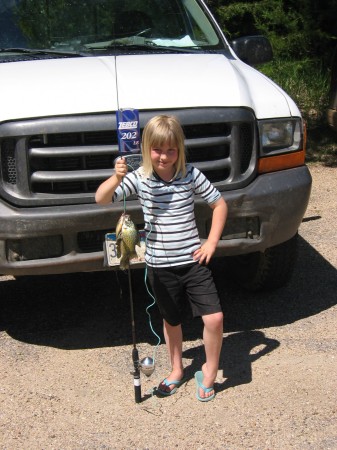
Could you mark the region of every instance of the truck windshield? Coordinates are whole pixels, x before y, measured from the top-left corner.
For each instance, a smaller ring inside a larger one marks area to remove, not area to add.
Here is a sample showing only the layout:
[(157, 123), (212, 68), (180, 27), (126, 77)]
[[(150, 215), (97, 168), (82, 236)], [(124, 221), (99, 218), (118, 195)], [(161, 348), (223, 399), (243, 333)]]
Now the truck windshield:
[(21, 53), (23, 49), (36, 50), (50, 50), (55, 53), (79, 52), (88, 54), (106, 52), (116, 49), (120, 51), (131, 50), (154, 51), (165, 48), (169, 51), (199, 51), (224, 49), (226, 44), (212, 21), (197, 0), (36, 0), (0, 0), (0, 53)]

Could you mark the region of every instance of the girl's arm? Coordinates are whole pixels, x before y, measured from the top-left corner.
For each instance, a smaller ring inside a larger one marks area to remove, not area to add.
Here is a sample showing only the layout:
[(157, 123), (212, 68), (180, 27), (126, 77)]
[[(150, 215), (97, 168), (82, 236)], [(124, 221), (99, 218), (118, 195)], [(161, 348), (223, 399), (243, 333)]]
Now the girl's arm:
[(199, 261), (200, 264), (204, 263), (208, 264), (215, 251), (217, 245), (222, 233), (227, 218), (228, 210), (227, 204), (223, 198), (221, 198), (209, 206), (213, 209), (212, 219), (212, 223), (208, 238), (201, 247), (202, 248), (196, 250), (193, 255), (194, 260)]
[(99, 204), (103, 205), (108, 204), (112, 202), (112, 198), (115, 191), (122, 181), (123, 177), (126, 175), (128, 170), (125, 158), (118, 158), (115, 164), (115, 174), (108, 179), (103, 182), (98, 188), (95, 195), (95, 201)]

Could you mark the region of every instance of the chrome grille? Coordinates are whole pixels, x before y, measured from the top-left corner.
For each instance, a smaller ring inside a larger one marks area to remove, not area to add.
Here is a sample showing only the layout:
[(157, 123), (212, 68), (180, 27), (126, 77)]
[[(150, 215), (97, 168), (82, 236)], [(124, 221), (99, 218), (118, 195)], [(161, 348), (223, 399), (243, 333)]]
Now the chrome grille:
[[(94, 194), (99, 184), (111, 175), (115, 158), (118, 156), (118, 149), (115, 114), (102, 114), (98, 115), (71, 117), (58, 117), (19, 122), (7, 123), (0, 126), (1, 163), (2, 175), (1, 188), (14, 204), (29, 205), (39, 204), (44, 205), (87, 203), (94, 202)], [(256, 132), (255, 117), (251, 111), (238, 108), (206, 108), (198, 109), (140, 112), (141, 129), (154, 114), (175, 114), (181, 121), (186, 139), (187, 159), (202, 171), (221, 190), (237, 189), (249, 183), (255, 173), (256, 161)]]

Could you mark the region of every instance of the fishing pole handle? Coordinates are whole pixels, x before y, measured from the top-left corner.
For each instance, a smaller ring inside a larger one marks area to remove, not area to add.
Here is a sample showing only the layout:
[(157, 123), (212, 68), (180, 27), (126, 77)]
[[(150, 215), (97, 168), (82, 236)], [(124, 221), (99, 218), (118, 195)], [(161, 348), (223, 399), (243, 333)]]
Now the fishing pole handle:
[[(134, 375), (134, 382), (135, 402), (140, 404), (141, 400), (141, 382), (139, 366), (139, 359), (138, 350), (135, 345), (135, 333), (133, 336), (134, 344), (134, 346), (132, 352), (132, 357), (134, 368), (133, 377)], [(133, 324), (133, 333), (134, 331), (134, 322)]]
[(117, 160), (123, 158), (125, 159), (125, 162), (127, 166), (133, 170), (135, 170), (139, 168), (142, 163), (142, 155), (138, 153), (134, 154), (122, 154), (115, 158), (113, 162), (114, 166), (115, 166)]
[(140, 373), (138, 372), (139, 373), (134, 372), (134, 385), (135, 401), (136, 403), (140, 403), (141, 401), (141, 386)]

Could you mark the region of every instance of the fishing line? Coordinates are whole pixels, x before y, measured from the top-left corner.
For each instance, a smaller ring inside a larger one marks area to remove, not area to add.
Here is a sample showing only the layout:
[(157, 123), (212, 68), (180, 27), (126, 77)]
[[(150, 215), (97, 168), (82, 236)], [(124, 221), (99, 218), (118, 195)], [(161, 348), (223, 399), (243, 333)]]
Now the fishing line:
[[(154, 296), (150, 291), (147, 282), (147, 273), (148, 275), (147, 264), (145, 267), (144, 279), (144, 283), (148, 294), (153, 300), (153, 301), (146, 309), (146, 313), (148, 314), (149, 318), (149, 322), (150, 328), (153, 334), (157, 337), (158, 341), (154, 349), (153, 356), (154, 363), (155, 361), (156, 352), (161, 342), (161, 340), (160, 336), (156, 333), (154, 329), (153, 329), (151, 316), (149, 312), (149, 309), (153, 306), (154, 306), (156, 302), (156, 298)], [(147, 233), (145, 243), (146, 248), (147, 246), (147, 242), (150, 235), (152, 231), (152, 225), (150, 221), (149, 223), (150, 227), (150, 231)]]

